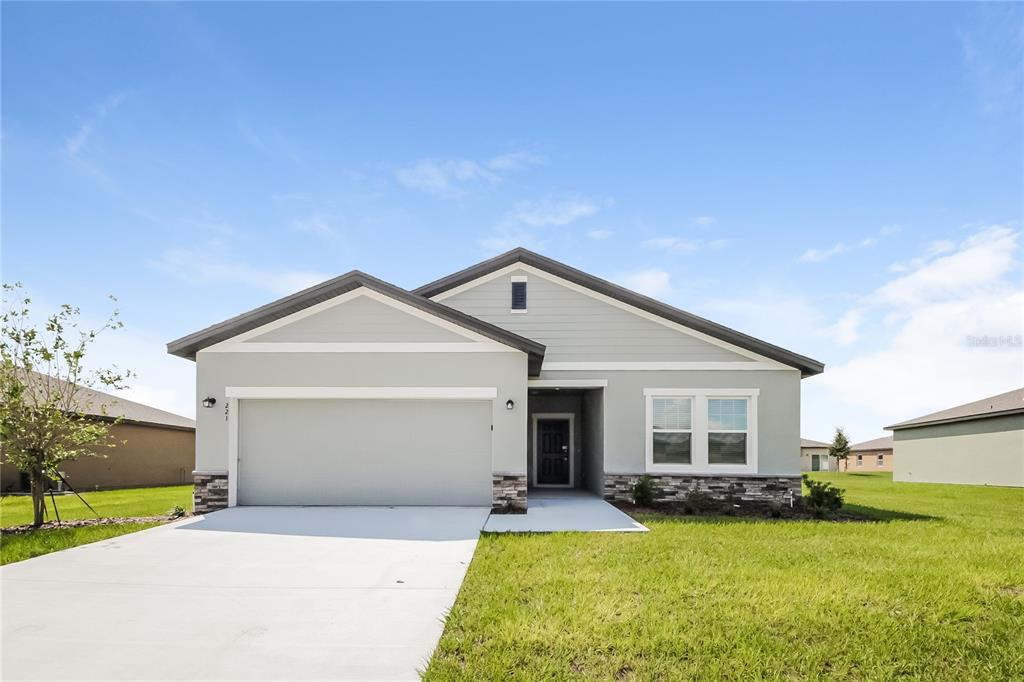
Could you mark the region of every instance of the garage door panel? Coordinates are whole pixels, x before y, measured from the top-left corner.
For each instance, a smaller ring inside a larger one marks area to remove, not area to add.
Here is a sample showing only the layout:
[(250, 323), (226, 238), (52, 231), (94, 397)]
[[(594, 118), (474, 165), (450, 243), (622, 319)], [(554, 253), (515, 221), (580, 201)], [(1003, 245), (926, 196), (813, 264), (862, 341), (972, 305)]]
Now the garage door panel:
[(239, 405), (239, 432), (238, 503), (247, 505), (490, 505), (491, 490), (491, 404), (481, 401), (407, 400), (240, 400)]

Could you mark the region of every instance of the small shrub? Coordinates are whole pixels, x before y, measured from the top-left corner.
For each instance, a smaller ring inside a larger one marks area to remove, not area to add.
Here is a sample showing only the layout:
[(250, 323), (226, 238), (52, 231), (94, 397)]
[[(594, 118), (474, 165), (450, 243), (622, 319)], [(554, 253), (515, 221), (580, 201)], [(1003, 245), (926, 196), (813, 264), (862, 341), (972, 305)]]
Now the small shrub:
[(844, 490), (836, 487), (827, 482), (814, 480), (804, 473), (803, 480), (808, 489), (808, 494), (803, 497), (804, 505), (813, 513), (816, 518), (822, 518), (839, 510), (843, 505)]
[(176, 519), (185, 516), (186, 511), (181, 505), (177, 505), (167, 512), (167, 516), (172, 519)]
[(645, 474), (639, 478), (632, 488), (634, 502), (637, 506), (646, 507), (651, 507), (654, 503), (655, 492), (654, 483), (654, 479), (650, 476)]
[(695, 488), (687, 491), (683, 504), (684, 511), (689, 514), (694, 514), (694, 515), (716, 511), (721, 504), (717, 500), (707, 493)]

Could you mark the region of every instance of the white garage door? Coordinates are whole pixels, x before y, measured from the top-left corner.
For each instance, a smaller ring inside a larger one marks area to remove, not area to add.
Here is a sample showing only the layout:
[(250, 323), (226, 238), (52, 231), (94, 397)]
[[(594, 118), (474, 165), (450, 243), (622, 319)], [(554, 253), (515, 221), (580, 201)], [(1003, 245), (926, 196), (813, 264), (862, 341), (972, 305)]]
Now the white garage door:
[(239, 400), (238, 504), (245, 505), (443, 505), (490, 506), (491, 497), (491, 404), (483, 401), (415, 400), (249, 400)]

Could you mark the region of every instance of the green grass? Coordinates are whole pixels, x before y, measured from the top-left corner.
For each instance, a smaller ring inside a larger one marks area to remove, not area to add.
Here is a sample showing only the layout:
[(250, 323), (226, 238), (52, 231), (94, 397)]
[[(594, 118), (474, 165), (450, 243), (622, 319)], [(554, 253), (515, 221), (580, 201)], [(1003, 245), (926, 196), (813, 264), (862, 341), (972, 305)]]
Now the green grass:
[(558, 679), (850, 679), (1006, 680), (1024, 678), (1024, 490), (943, 485), (893, 483), (889, 474), (815, 474), (847, 489), (847, 501), (880, 522), (842, 522), (754, 520), (719, 517), (645, 517), (648, 534), (483, 535), (426, 677), (430, 680), (461, 679), (543, 680)]
[[(82, 493), (82, 497), (93, 507), (101, 517), (132, 517), (161, 515), (178, 505), (190, 511), (192, 507), (192, 485), (128, 489)], [(0, 528), (32, 523), (31, 500), (29, 496), (6, 496), (0, 503)], [(95, 518), (94, 514), (73, 494), (56, 495), (57, 508), (62, 520)], [(53, 520), (53, 510), (47, 495), (48, 519)]]
[(20, 561), (44, 554), (133, 532), (157, 525), (153, 523), (128, 523), (103, 525), (75, 528), (50, 529), (15, 535), (5, 535), (0, 542), (0, 565)]

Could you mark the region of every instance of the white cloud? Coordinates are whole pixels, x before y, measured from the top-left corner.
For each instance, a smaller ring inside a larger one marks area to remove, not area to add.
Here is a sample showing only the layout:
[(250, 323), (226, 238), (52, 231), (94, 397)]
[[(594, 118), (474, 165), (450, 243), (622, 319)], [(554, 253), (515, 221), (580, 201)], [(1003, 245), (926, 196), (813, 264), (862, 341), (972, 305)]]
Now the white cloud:
[(632, 272), (621, 274), (613, 279), (614, 281), (627, 288), (639, 293), (655, 298), (665, 298), (672, 294), (673, 290), (670, 273), (657, 268), (646, 268)]
[(395, 176), (399, 183), (409, 188), (448, 198), (460, 196), (464, 193), (467, 186), (480, 183), (493, 185), (502, 181), (502, 174), (521, 170), (530, 166), (545, 163), (544, 157), (527, 152), (513, 152), (496, 156), (484, 161), (464, 159), (423, 159), (396, 171)]
[[(1019, 339), (1024, 330), (1024, 289), (1020, 283), (1019, 232), (1005, 226), (983, 228), (953, 247), (929, 245), (912, 270), (880, 286), (837, 324), (839, 331), (859, 316), (864, 335), (873, 321), (878, 336), (887, 339), (881, 348), (861, 354), (827, 370), (819, 380), (832, 396), (847, 404), (871, 411), (882, 425), (1019, 387), (1024, 373), (1024, 354), (1012, 342), (991, 346), (972, 345), (970, 337)], [(934, 257), (935, 250), (948, 254)]]
[(209, 254), (187, 249), (166, 250), (157, 260), (151, 262), (152, 266), (183, 281), (195, 284), (221, 284), (249, 286), (281, 295), (293, 293), (328, 279), (332, 276), (307, 270), (285, 270), (274, 268), (263, 268), (221, 259)]
[(864, 316), (864, 311), (860, 309), (852, 309), (843, 315), (838, 322), (829, 329), (829, 333), (839, 345), (846, 346), (858, 341), (861, 337), (860, 330), (860, 326)]
[(336, 232), (326, 218), (319, 214), (314, 214), (305, 218), (293, 220), (291, 224), (291, 229), (296, 231), (309, 233), (323, 237), (332, 237), (336, 236)]
[(605, 229), (598, 229), (587, 232), (587, 236), (592, 239), (600, 241), (609, 239), (614, 234), (611, 230)]
[(965, 25), (958, 27), (957, 34), (961, 44), (963, 64), (968, 81), (977, 92), (983, 112), (990, 115), (1005, 114), (1020, 115), (1024, 82), (1024, 33), (1021, 29), (1022, 19), (1018, 3), (984, 3), (973, 6), (973, 15)]
[(127, 96), (125, 91), (108, 96), (93, 108), (93, 112), (65, 142), (64, 148), (67, 155), (73, 159), (78, 157), (99, 125), (123, 103)]
[(691, 253), (699, 250), (703, 248), (718, 249), (724, 248), (730, 244), (730, 240), (726, 239), (717, 239), (708, 241), (696, 239), (687, 239), (680, 237), (656, 237), (645, 240), (641, 243), (643, 247), (665, 251), (672, 253)]
[(822, 262), (838, 255), (873, 246), (879, 243), (880, 237), (889, 236), (898, 232), (902, 229), (899, 225), (886, 225), (879, 229), (877, 236), (868, 236), (850, 244), (843, 242), (837, 242), (832, 247), (825, 249), (809, 248), (797, 259), (802, 262)]
[(566, 225), (582, 218), (596, 214), (602, 207), (594, 200), (584, 197), (572, 197), (561, 199), (547, 199), (519, 202), (515, 207), (510, 217), (515, 222), (532, 227), (561, 226)]
[(699, 227), (705, 228), (713, 226), (717, 221), (714, 217), (710, 216), (697, 216), (692, 219), (693, 224)]

